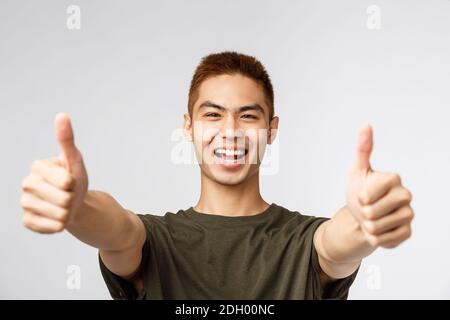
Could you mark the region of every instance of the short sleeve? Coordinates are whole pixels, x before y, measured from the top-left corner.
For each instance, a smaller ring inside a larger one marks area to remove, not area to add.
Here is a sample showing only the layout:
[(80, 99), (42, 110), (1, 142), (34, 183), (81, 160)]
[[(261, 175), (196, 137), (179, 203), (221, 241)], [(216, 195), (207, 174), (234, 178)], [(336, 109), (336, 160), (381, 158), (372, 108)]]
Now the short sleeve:
[[(138, 293), (133, 284), (129, 281), (117, 275), (108, 269), (102, 260), (99, 252), (98, 256), (99, 260), (99, 264), (102, 276), (108, 289), (111, 296), (114, 300), (141, 300), (145, 299), (146, 294), (145, 287), (140, 294)], [(148, 264), (149, 251), (150, 247), (149, 240), (150, 242), (148, 226), (142, 215), (138, 214), (137, 215), (144, 223), (146, 231), (146, 239), (142, 248), (142, 256), (141, 263), (139, 267), (138, 274), (145, 275), (145, 272), (143, 272)]]
[[(344, 278), (335, 280), (331, 283), (325, 288), (321, 285), (320, 280), (321, 267), (320, 266), (317, 252), (315, 248), (314, 243), (312, 243), (311, 258), (312, 275), (313, 287), (313, 293), (314, 299), (330, 299), (343, 300), (347, 299), (350, 287), (354, 281), (359, 270), (359, 267), (350, 275)], [(316, 224), (315, 229), (322, 223), (328, 220), (328, 217)]]

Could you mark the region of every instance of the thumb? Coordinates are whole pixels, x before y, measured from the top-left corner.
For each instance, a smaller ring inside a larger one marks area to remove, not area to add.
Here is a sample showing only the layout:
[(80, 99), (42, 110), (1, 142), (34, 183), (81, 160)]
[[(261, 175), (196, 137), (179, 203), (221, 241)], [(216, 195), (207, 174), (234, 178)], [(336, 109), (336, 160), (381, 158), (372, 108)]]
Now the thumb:
[(78, 155), (78, 151), (74, 143), (74, 136), (72, 127), (70, 119), (68, 115), (64, 113), (58, 113), (55, 117), (54, 125), (55, 127), (55, 134), (62, 152), (61, 156), (61, 160), (65, 163), (70, 171), (73, 164), (77, 161)]
[(354, 169), (360, 171), (365, 171), (363, 172), (371, 171), (370, 158), (373, 147), (373, 132), (372, 128), (370, 124), (365, 124), (360, 127), (358, 134), (356, 158), (354, 165)]

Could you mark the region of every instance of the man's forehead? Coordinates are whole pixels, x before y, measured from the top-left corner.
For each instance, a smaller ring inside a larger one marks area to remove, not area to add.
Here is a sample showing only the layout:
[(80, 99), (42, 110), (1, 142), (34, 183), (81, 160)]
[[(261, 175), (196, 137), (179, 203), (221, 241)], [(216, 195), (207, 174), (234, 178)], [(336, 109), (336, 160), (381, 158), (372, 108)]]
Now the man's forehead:
[[(216, 77), (206, 80), (199, 86), (198, 97), (194, 107), (198, 108), (208, 102), (221, 106), (227, 109), (236, 109), (246, 105), (259, 105), (264, 108), (268, 108), (266, 104), (264, 92), (262, 87), (252, 79), (234, 81), (229, 78), (217, 79), (219, 77)], [(247, 82), (243, 84), (242, 81)]]
[(199, 85), (199, 97), (204, 96), (212, 95), (223, 98), (235, 98), (257, 100), (264, 97), (264, 91), (262, 86), (254, 80), (244, 76), (238, 75), (221, 75), (206, 79)]

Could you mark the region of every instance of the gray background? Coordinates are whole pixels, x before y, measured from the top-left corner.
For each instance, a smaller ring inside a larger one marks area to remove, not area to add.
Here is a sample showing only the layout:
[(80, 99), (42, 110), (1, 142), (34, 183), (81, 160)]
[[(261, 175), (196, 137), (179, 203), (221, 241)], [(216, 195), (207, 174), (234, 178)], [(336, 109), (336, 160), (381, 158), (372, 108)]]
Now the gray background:
[[(34, 1), (0, 0), (0, 162), (0, 298), (77, 299), (110, 299), (99, 271), (96, 250), (80, 242), (67, 233), (45, 236), (26, 230), (21, 224), (20, 185), (34, 159), (46, 158), (59, 153), (53, 133), (53, 117), (59, 111), (68, 112), (73, 120), (77, 143), (84, 155), (92, 188), (109, 192), (124, 206), (136, 212), (160, 214), (194, 205), (199, 193), (199, 171), (196, 165), (176, 165), (171, 162), (171, 132), (182, 125), (182, 115), (186, 109), (188, 85), (196, 65), (204, 54), (225, 50), (236, 50), (257, 56), (266, 66), (272, 78), (276, 94), (276, 112), (281, 118), (278, 144), (280, 153), (278, 174), (262, 177), (262, 193), (266, 199), (305, 214), (331, 216), (344, 204), (345, 174), (353, 158), (357, 129), (362, 122), (372, 122), (375, 135), (375, 147), (372, 159), (374, 170), (400, 172), (406, 187), (413, 191), (415, 215), (413, 238), (394, 250), (379, 250), (364, 261), (349, 297), (353, 299), (430, 298), (450, 298), (450, 260), (448, 246), (450, 242), (450, 207), (448, 203), (450, 115), (450, 0), (410, 1), (169, 1)], [(81, 7), (81, 30), (68, 30), (66, 9), (71, 3)], [(378, 5), (381, 9), (381, 30), (369, 30), (366, 26), (368, 5)], [(66, 268), (74, 264), (81, 267), (81, 290), (68, 290)], [(379, 287), (370, 286), (372, 268), (379, 270)]]

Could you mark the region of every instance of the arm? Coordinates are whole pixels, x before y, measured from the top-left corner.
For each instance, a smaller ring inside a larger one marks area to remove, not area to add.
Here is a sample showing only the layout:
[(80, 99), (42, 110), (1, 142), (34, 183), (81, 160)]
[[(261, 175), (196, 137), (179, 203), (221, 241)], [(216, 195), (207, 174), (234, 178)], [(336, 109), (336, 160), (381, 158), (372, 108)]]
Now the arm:
[(314, 243), (318, 256), (320, 266), (322, 270), (321, 281), (324, 286), (334, 280), (346, 277), (352, 274), (359, 266), (362, 259), (372, 253), (376, 249), (368, 243), (357, 221), (351, 214), (347, 207), (342, 207), (333, 218), (321, 224), (317, 229), (314, 235)]
[(376, 172), (371, 169), (369, 160), (373, 144), (372, 127), (363, 127), (360, 132), (358, 144), (356, 161), (349, 171), (347, 191), (347, 205), (340, 209), (333, 218), (321, 224), (317, 229), (314, 236), (314, 245), (318, 254), (319, 261), (322, 271), (321, 281), (324, 286), (334, 280), (349, 276), (358, 268), (363, 258), (369, 255), (379, 247), (394, 248), (411, 236), (411, 224), (414, 214), (410, 205), (412, 198), (410, 191), (401, 185), (400, 175), (391, 173)]
[[(146, 232), (142, 221), (133, 213), (125, 209), (113, 198), (109, 194), (98, 191), (88, 191), (85, 197), (82, 205), (74, 217), (66, 227), (69, 232), (81, 241), (99, 249), (102, 260), (109, 270), (118, 275), (126, 279), (131, 280), (139, 268), (142, 256), (141, 250), (146, 238)], [(135, 279), (135, 285), (141, 286), (140, 279)]]
[(135, 275), (141, 263), (141, 251), (146, 238), (146, 233), (143, 223), (138, 216), (123, 208), (108, 194), (98, 191), (88, 191), (88, 177), (81, 153), (75, 146), (72, 127), (69, 118), (65, 115), (58, 115), (55, 119), (55, 132), (62, 151), (60, 156), (47, 159), (34, 161), (30, 173), (22, 182), (22, 192), (21, 205), (24, 211), (23, 222), (26, 227), (36, 232), (50, 234), (60, 232), (66, 229), (73, 235), (80, 240), (99, 249), (102, 260), (107, 267), (114, 273), (132, 281), (139, 291), (142, 281)]

